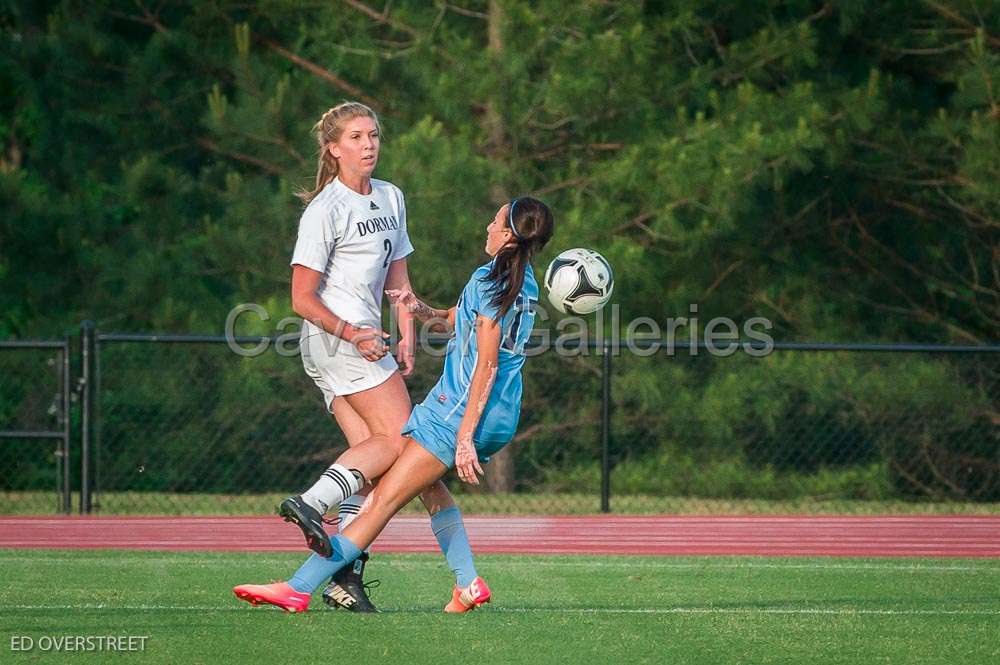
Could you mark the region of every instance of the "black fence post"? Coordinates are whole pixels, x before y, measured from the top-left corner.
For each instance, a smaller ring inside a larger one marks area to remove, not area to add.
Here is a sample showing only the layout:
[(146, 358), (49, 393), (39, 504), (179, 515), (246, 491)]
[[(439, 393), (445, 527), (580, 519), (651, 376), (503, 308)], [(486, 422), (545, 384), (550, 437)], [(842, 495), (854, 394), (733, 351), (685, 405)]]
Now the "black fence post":
[(62, 397), (61, 409), (62, 413), (62, 448), (61, 452), (62, 474), (61, 483), (62, 487), (61, 508), (62, 513), (68, 514), (72, 511), (70, 462), (71, 440), (71, 370), (70, 353), (71, 345), (69, 336), (64, 336), (61, 354), (61, 370), (62, 380), (60, 390)]
[(92, 423), (91, 432), (92, 436), (88, 480), (88, 492), (87, 513), (100, 512), (101, 473), (102, 433), (102, 394), (101, 335), (95, 326), (92, 359), (93, 380), (92, 395)]
[(610, 421), (611, 409), (611, 366), (612, 350), (610, 341), (606, 340), (602, 348), (602, 402), (601, 425), (601, 444), (602, 448), (601, 469), (601, 512), (610, 513), (610, 431), (611, 425)]
[(93, 386), (93, 356), (95, 332), (95, 324), (88, 320), (81, 323), (81, 358), (82, 380), (81, 413), (81, 457), (80, 514), (91, 513), (90, 476), (90, 447), (92, 420)]

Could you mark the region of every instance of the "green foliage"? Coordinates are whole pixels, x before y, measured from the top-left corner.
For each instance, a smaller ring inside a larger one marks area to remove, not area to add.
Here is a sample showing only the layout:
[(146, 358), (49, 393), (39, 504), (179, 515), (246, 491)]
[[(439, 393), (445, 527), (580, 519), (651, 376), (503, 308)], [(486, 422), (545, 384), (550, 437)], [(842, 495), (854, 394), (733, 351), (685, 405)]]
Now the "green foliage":
[[(631, 497), (638, 495), (665, 497), (686, 497), (682, 510), (688, 512), (703, 499), (755, 500), (752, 505), (767, 505), (768, 501), (803, 499), (818, 501), (834, 500), (841, 506), (853, 500), (869, 502), (883, 501), (895, 496), (884, 465), (853, 466), (845, 469), (821, 469), (813, 473), (780, 472), (773, 467), (754, 468), (739, 459), (714, 459), (702, 461), (689, 454), (664, 452), (656, 457), (624, 462), (614, 469), (612, 495), (614, 506), (631, 505)], [(600, 493), (599, 467), (588, 465), (552, 473), (543, 483), (543, 487), (566, 487)]]
[[(283, 293), (298, 204), (289, 194), (312, 179), (315, 151), (307, 130), (323, 110), (343, 97), (363, 95), (383, 111), (387, 137), (380, 175), (395, 180), (407, 194), (418, 253), (413, 259), (416, 284), (435, 298), (450, 299), (476, 261), (480, 227), (503, 196), (540, 191), (558, 212), (560, 227), (550, 253), (572, 241), (602, 248), (619, 268), (623, 314), (665, 318), (696, 299), (707, 313), (768, 315), (782, 337), (985, 341), (993, 337), (998, 317), (993, 263), (998, 194), (998, 10), (960, 2), (916, 8), (908, 3), (692, 3), (679, 1), (648, 6), (511, 2), (466, 13), (416, 2), (394, 3), (385, 21), (348, 8), (271, 3), (250, 8), (221, 1), (123, 10), (113, 2), (13, 5), (4, 10), (0, 77), (9, 91), (0, 109), (4, 150), (1, 173), (4, 293), (0, 330), (15, 335), (49, 334), (89, 317), (106, 327), (217, 332), (228, 305)], [(500, 27), (494, 51), (486, 43), (490, 19)], [(76, 288), (83, 276), (94, 289)]]
[[(1000, 314), (997, 225), (1000, 218), (1000, 5), (959, 0), (931, 3), (700, 2), (622, 3), (507, 2), (429, 3), (406, 0), (364, 12), (352, 4), (210, 1), (161, 4), (98, 2), (7, 3), (0, 12), (0, 227), (0, 336), (50, 337), (92, 318), (105, 330), (220, 333), (229, 309), (241, 302), (265, 303), (272, 320), (253, 329), (261, 333), (290, 313), (287, 265), (301, 204), (292, 195), (315, 178), (315, 149), (308, 129), (325, 109), (346, 97), (368, 99), (382, 114), (386, 138), (378, 176), (397, 182), (406, 195), (412, 240), (411, 276), (418, 291), (441, 305), (452, 300), (482, 256), (483, 229), (498, 204), (516, 193), (536, 193), (556, 210), (557, 232), (538, 265), (569, 246), (594, 246), (615, 265), (621, 318), (685, 316), (696, 302), (702, 318), (768, 316), (776, 339), (987, 342), (995, 338)], [(770, 496), (770, 483), (814, 473), (816, 485), (788, 480), (804, 492), (883, 496), (888, 482), (904, 495), (983, 499), (997, 494), (994, 377), (932, 360), (889, 362), (873, 367), (837, 356), (788, 355), (766, 363), (735, 357), (712, 367), (637, 360), (616, 368), (617, 474), (644, 463), (713, 470), (719, 484), (740, 495)], [(572, 461), (564, 437), (593, 441), (594, 402), (552, 400), (592, 381), (549, 364), (537, 372), (523, 423), (534, 442), (519, 453), (518, 472), (527, 484)], [(210, 380), (220, 392), (241, 385), (239, 408), (272, 400), (264, 380), (235, 365)], [(650, 491), (711, 492), (677, 473), (649, 485)], [(135, 378), (127, 397), (155, 397), (155, 380)], [(223, 439), (190, 421), (186, 442)], [(802, 453), (808, 431), (827, 433)]]

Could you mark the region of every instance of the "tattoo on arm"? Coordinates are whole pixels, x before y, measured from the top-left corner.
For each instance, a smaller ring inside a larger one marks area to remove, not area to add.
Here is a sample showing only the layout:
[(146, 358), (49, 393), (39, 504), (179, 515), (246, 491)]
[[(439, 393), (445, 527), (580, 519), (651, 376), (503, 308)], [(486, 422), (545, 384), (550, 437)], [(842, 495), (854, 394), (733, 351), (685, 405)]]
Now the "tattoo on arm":
[(418, 299), (412, 311), (414, 317), (421, 321), (425, 321), (430, 318), (434, 318), (435, 311), (422, 301)]

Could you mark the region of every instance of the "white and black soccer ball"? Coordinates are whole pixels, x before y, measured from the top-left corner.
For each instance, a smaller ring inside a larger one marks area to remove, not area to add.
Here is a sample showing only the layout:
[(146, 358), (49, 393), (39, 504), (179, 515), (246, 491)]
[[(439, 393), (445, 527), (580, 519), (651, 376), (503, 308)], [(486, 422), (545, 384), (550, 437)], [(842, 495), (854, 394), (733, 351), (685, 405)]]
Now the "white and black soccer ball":
[(582, 248), (574, 248), (560, 253), (549, 265), (543, 278), (550, 302), (561, 312), (580, 315), (595, 312), (608, 302), (612, 294), (614, 283), (613, 271), (607, 260), (596, 251)]

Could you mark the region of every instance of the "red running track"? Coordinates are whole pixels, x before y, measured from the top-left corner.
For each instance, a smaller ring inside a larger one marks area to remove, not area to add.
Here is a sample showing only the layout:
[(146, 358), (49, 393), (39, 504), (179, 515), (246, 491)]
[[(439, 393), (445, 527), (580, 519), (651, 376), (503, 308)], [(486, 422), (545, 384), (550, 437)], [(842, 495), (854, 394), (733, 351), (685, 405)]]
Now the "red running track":
[[(884, 516), (880, 517), (830, 516), (576, 516), (468, 517), (464, 519), (476, 552), (570, 554), (721, 555), (804, 556), (885, 556), (1000, 557), (1000, 516)], [(273, 517), (0, 517), (0, 548), (101, 548), (155, 550), (245, 551), (302, 551), (305, 545), (297, 528)], [(437, 545), (425, 516), (396, 516), (376, 543), (377, 550), (392, 552), (437, 552)]]

